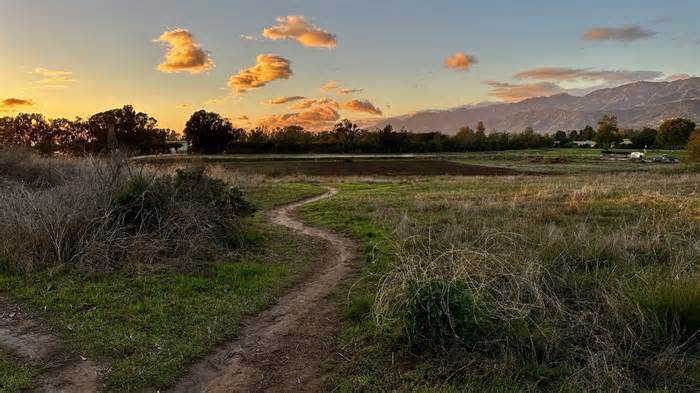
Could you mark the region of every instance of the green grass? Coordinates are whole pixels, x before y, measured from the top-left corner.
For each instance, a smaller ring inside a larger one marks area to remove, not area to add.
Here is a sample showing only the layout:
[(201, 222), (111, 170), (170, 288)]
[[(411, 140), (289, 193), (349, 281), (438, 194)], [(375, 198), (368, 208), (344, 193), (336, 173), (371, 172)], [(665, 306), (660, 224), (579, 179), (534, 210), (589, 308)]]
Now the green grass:
[(237, 258), (225, 257), (202, 266), (193, 266), (182, 271), (164, 271), (141, 274), (118, 273), (107, 275), (83, 275), (78, 272), (59, 269), (26, 276), (0, 274), (0, 289), (41, 315), (56, 329), (71, 347), (89, 358), (109, 363), (111, 368), (107, 378), (108, 387), (115, 391), (131, 391), (166, 388), (174, 383), (195, 359), (204, 355), (221, 342), (233, 339), (243, 318), (254, 314), (271, 305), (280, 294), (311, 267), (317, 254), (319, 243), (299, 240), (291, 231), (266, 223), (264, 209), (324, 191), (319, 186), (267, 183), (250, 190), (249, 195), (262, 210), (244, 222), (246, 244)]
[(29, 367), (21, 364), (8, 355), (0, 351), (0, 392), (10, 393), (19, 392), (30, 387), (32, 382), (33, 370)]
[[(548, 361), (510, 352), (505, 355), (453, 345), (445, 351), (413, 351), (406, 329), (399, 320), (377, 325), (377, 297), (381, 280), (397, 266), (397, 250), (407, 234), (430, 234), (434, 250), (466, 247), (485, 252), (494, 252), (483, 240), (490, 237), (516, 243), (518, 252), (501, 258), (512, 258), (512, 263), (531, 258), (562, 279), (550, 289), (565, 301), (584, 306), (601, 303), (598, 293), (618, 296), (620, 285), (637, 282), (640, 277), (662, 277), (666, 280), (680, 268), (693, 284), (690, 291), (649, 291), (641, 301), (617, 296), (613, 310), (594, 310), (603, 318), (600, 329), (639, 329), (640, 340), (650, 340), (644, 352), (635, 352), (619, 367), (637, 388), (675, 387), (681, 389), (699, 385), (695, 369), (700, 361), (692, 352), (680, 352), (677, 359), (665, 352), (663, 345), (677, 345), (682, 335), (661, 339), (669, 330), (654, 332), (653, 315), (669, 315), (692, 327), (696, 319), (696, 288), (700, 259), (693, 242), (700, 236), (700, 203), (697, 199), (698, 174), (645, 173), (601, 175), (584, 171), (580, 174), (550, 177), (434, 178), (399, 180), (394, 183), (336, 183), (341, 192), (336, 197), (302, 208), (303, 217), (311, 222), (347, 233), (360, 243), (362, 255), (358, 264), (359, 275), (339, 297), (345, 315), (340, 344), (350, 360), (344, 364), (337, 382), (340, 391), (507, 391), (538, 390), (577, 391), (580, 366), (569, 362), (571, 357)], [(566, 325), (544, 312), (535, 325), (513, 323), (507, 333), (514, 345), (554, 355), (554, 348), (574, 345), (559, 331)], [(602, 369), (586, 371), (601, 376), (598, 387), (620, 388), (620, 381)], [(649, 329), (634, 325), (619, 327), (618, 323), (634, 323), (636, 305), (641, 303)], [(507, 243), (494, 245), (507, 250)], [(582, 338), (584, 345), (593, 343)], [(409, 252), (424, 252), (409, 248)]]

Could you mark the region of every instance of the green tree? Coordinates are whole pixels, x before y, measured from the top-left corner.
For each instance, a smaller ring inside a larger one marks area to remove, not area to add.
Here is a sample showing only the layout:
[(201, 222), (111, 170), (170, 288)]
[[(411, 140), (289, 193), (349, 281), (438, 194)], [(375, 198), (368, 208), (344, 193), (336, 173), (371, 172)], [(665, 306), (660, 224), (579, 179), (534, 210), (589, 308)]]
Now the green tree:
[(694, 131), (691, 135), (689, 139), (688, 146), (688, 156), (691, 161), (700, 162), (700, 129)]
[(579, 133), (577, 141), (578, 140), (583, 141), (590, 140), (594, 140), (596, 135), (596, 131), (589, 125), (586, 125)]
[(230, 121), (222, 117), (217, 113), (201, 110), (194, 113), (187, 122), (184, 130), (185, 138), (189, 143), (191, 151), (199, 153), (222, 153), (230, 143), (240, 140), (243, 133), (242, 129), (234, 129)]
[(652, 147), (655, 145), (657, 137), (657, 131), (652, 128), (642, 128), (644, 129), (634, 132), (630, 137), (630, 139), (636, 148), (643, 148)]
[(687, 144), (691, 133), (695, 130), (696, 124), (691, 120), (683, 118), (673, 118), (665, 121), (660, 125), (657, 136), (657, 144), (662, 147), (675, 148), (681, 147)]
[(605, 147), (609, 147), (616, 143), (618, 143), (621, 139), (619, 132), (618, 124), (616, 116), (604, 115), (598, 123), (598, 128), (595, 137), (595, 141), (599, 144)]

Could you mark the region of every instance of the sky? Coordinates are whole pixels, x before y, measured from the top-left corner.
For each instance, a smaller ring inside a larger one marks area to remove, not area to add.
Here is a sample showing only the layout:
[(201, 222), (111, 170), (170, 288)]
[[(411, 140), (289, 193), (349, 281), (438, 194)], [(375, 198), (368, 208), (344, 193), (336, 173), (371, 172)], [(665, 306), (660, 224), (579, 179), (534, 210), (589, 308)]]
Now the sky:
[(518, 101), (529, 97), (562, 93), (583, 94), (592, 89), (642, 80), (668, 80), (700, 75), (700, 2), (695, 0), (565, 2), (561, 1), (373, 0), (262, 0), (252, 1), (220, 0), (0, 0), (0, 115), (37, 111), (49, 117), (81, 117), (128, 104), (157, 118), (162, 126), (180, 131), (193, 111), (203, 109), (220, 113), (238, 126), (302, 124), (308, 128), (322, 127), (343, 118), (363, 121), (401, 115), (425, 109), (444, 109), (487, 101)]

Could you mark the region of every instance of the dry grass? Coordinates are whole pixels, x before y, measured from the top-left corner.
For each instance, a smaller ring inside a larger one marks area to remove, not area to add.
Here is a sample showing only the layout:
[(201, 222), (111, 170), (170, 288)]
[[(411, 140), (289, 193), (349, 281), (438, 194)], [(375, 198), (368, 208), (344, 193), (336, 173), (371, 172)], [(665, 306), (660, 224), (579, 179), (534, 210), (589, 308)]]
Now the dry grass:
[[(139, 270), (146, 269), (151, 270), (174, 264), (186, 265), (216, 255), (222, 255), (226, 241), (234, 241), (238, 221), (237, 212), (225, 210), (208, 200), (212, 196), (199, 193), (212, 182), (206, 175), (179, 183), (179, 177), (141, 166), (133, 166), (123, 157), (112, 157), (108, 159), (59, 159), (43, 158), (24, 151), (0, 151), (0, 162), (5, 164), (0, 176), (0, 224), (0, 267), (12, 271), (27, 272), (57, 266), (76, 267), (87, 272), (104, 272), (118, 269)], [(118, 197), (130, 192), (129, 199), (120, 205)], [(136, 183), (142, 188), (133, 188)]]
[[(461, 348), (471, 354), (452, 367), (451, 383), (468, 380), (472, 387), (485, 383), (497, 370), (521, 387), (585, 390), (695, 389), (700, 385), (694, 353), (700, 343), (700, 225), (688, 214), (698, 208), (698, 175), (628, 175), (521, 179), (498, 179), (480, 184), (478, 180), (451, 180), (404, 187), (399, 191), (357, 193), (364, 206), (372, 206), (371, 219), (392, 231), (394, 256), (378, 282), (373, 309), (374, 322), (385, 332), (402, 330), (410, 343), (422, 343), (411, 351), (433, 359), (431, 365), (444, 364), (443, 352)], [(416, 318), (417, 311), (432, 314)], [(459, 364), (470, 364), (465, 370)]]

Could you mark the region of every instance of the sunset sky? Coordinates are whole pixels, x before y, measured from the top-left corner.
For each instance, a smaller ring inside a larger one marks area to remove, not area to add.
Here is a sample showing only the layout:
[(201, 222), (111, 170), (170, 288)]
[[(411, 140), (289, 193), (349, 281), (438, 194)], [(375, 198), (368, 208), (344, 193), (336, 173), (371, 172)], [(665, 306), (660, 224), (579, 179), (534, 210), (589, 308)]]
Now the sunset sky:
[(579, 95), (595, 87), (617, 85), (637, 80), (663, 80), (700, 75), (700, 1), (674, 1), (477, 1), (319, 0), (259, 1), (71, 0), (56, 1), (0, 0), (0, 115), (20, 112), (40, 112), (50, 117), (85, 116), (129, 103), (157, 118), (163, 126), (180, 131), (192, 111), (203, 108), (229, 116), (237, 127), (299, 123), (310, 127), (342, 118), (365, 119), (395, 116), (423, 109), (442, 109), (485, 101), (514, 101), (534, 96), (568, 92)]

